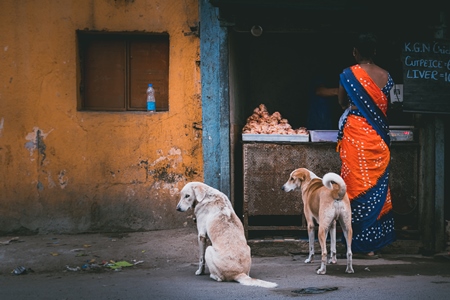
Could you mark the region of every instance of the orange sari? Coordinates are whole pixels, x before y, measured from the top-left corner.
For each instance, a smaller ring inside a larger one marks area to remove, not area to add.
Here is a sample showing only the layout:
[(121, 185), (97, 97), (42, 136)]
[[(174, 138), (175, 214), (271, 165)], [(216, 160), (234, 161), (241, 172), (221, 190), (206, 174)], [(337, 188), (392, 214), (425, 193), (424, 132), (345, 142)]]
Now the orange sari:
[(347, 185), (347, 191), (352, 205), (352, 222), (353, 232), (352, 251), (364, 253), (378, 250), (395, 240), (394, 222), (392, 214), (392, 205), (389, 187), (390, 143), (389, 128), (386, 116), (389, 90), (393, 87), (393, 82), (390, 76), (387, 84), (383, 89), (379, 88), (358, 64), (344, 70), (341, 75), (340, 82), (347, 92), (351, 105), (357, 106), (357, 110), (351, 110), (340, 130), (338, 137), (338, 149), (342, 163), (341, 174)]

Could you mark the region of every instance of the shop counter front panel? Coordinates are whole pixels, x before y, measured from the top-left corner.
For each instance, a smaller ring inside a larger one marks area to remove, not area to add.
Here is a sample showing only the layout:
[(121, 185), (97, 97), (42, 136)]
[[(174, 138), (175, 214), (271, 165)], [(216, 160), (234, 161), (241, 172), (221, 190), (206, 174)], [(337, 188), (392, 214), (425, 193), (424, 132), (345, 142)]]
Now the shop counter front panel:
[[(303, 216), (303, 206), (300, 189), (290, 192), (286, 192), (281, 189), (283, 185), (289, 178), (290, 173), (297, 168), (304, 167), (314, 172), (317, 176), (322, 177), (328, 172), (333, 172), (340, 174), (341, 163), (339, 154), (336, 150), (336, 143), (281, 143), (247, 142), (243, 144), (244, 201), (243, 203), (244, 223), (246, 234), (252, 230), (305, 230), (306, 226)], [(398, 143), (391, 148), (391, 170), (390, 185), (394, 211), (397, 215), (397, 221), (396, 226), (411, 228), (417, 227), (417, 212), (418, 148), (417, 144)]]

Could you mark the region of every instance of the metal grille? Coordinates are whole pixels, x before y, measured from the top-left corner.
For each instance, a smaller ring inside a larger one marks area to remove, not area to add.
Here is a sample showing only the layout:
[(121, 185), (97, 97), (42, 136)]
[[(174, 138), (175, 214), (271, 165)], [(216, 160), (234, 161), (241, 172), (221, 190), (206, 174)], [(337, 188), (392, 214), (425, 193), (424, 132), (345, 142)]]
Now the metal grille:
[(274, 224), (265, 224), (256, 226), (250, 222), (252, 216), (293, 216), (298, 215), (301, 219), (303, 215), (303, 207), (300, 190), (298, 190), (287, 193), (281, 189), (282, 185), (287, 181), (291, 172), (296, 168), (305, 167), (312, 171), (321, 177), (326, 173), (330, 171), (340, 173), (340, 159), (338, 154), (330, 144), (310, 143), (306, 146), (302, 144), (248, 143), (244, 143), (243, 157), (244, 163), (244, 226), (248, 235), (248, 230), (279, 230), (306, 229), (304, 220), (300, 226), (285, 224), (281, 227)]
[[(243, 207), (245, 232), (248, 237), (248, 230), (305, 230), (306, 226), (303, 216), (303, 207), (300, 190), (287, 193), (281, 190), (282, 185), (287, 181), (291, 172), (296, 168), (305, 167), (321, 177), (328, 172), (334, 172), (340, 174), (341, 160), (335, 149), (336, 143), (282, 143), (248, 142), (243, 144), (244, 186), (244, 200)], [(397, 144), (391, 148), (391, 165), (390, 184), (393, 208), (395, 214), (396, 228), (417, 228), (418, 149), (416, 145)], [(279, 218), (285, 216), (285, 220), (281, 226), (271, 221), (270, 216)], [(267, 220), (267, 223), (252, 224), (252, 219)], [(291, 216), (298, 216), (302, 221), (295, 224), (289, 224), (289, 220), (299, 220)]]

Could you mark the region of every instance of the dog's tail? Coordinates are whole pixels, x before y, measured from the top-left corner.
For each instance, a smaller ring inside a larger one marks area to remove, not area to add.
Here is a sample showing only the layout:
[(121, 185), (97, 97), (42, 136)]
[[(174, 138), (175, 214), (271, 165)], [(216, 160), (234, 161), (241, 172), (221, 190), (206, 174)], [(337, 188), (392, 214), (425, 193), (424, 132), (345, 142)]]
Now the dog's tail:
[(240, 273), (242, 274), (237, 275), (235, 279), (235, 281), (236, 281), (243, 285), (248, 286), (255, 286), (267, 288), (274, 288), (278, 286), (278, 284), (271, 282), (258, 279), (251, 278), (251, 277), (244, 273)]
[[(337, 197), (333, 198), (337, 198), (337, 200), (342, 200), (345, 195), (346, 191), (346, 185), (342, 177), (335, 173), (331, 172), (326, 174), (325, 174), (322, 180), (323, 184), (329, 189), (337, 192)], [(334, 189), (332, 182), (333, 184), (333, 182), (337, 184), (339, 186), (338, 189)]]

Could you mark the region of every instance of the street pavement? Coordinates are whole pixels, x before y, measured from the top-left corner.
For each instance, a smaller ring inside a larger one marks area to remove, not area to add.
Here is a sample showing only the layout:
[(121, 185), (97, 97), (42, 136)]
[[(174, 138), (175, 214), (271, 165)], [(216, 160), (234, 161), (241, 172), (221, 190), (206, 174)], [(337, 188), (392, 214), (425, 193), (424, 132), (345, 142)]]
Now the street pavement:
[(250, 276), (277, 283), (279, 287), (271, 289), (243, 286), (235, 282), (216, 282), (207, 275), (196, 276), (198, 253), (195, 227), (178, 229), (131, 233), (62, 235), (46, 235), (11, 237), (0, 237), (0, 300), (19, 299), (213, 299), (288, 299), (305, 297), (319, 299), (450, 299), (450, 258), (447, 252), (432, 256), (387, 254), (377, 259), (353, 259), (354, 274), (345, 274), (345, 259), (341, 258), (336, 265), (327, 265), (327, 275), (317, 275), (315, 272), (319, 265), (318, 256), (313, 264), (304, 264), (305, 254), (264, 257), (254, 257)]

